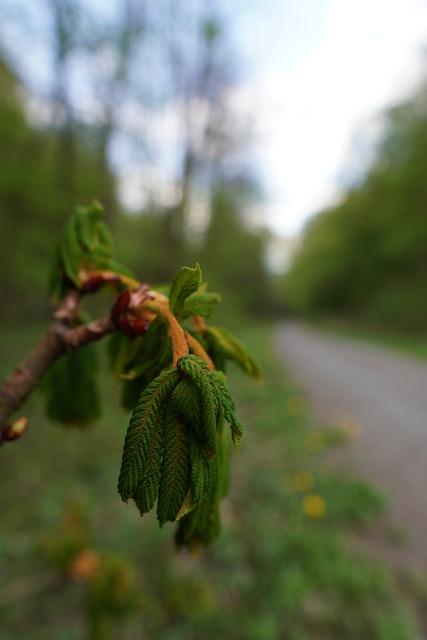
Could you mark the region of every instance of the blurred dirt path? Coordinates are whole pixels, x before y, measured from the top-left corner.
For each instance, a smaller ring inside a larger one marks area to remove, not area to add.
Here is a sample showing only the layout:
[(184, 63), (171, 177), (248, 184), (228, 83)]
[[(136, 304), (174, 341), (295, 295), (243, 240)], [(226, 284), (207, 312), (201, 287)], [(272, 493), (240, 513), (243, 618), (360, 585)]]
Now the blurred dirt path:
[[(396, 566), (413, 567), (423, 571), (427, 571), (427, 364), (371, 344), (330, 335), (298, 324), (286, 323), (278, 328), (275, 335), (275, 346), (287, 369), (306, 392), (318, 419), (323, 423), (334, 424), (343, 418), (359, 432), (354, 439), (332, 455), (332, 463), (351, 471), (369, 477), (377, 487), (386, 493), (390, 502), (390, 508), (377, 529), (368, 533), (367, 545)], [(403, 529), (408, 532), (405, 540), (397, 533)]]

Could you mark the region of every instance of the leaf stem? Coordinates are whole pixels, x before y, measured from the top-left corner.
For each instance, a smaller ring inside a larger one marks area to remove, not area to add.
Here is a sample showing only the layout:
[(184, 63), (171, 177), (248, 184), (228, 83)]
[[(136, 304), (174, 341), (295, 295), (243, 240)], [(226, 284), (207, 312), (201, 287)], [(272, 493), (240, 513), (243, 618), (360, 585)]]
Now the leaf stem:
[(144, 306), (148, 309), (153, 311), (158, 315), (164, 318), (168, 324), (170, 339), (171, 337), (173, 352), (173, 367), (176, 367), (179, 358), (185, 355), (188, 355), (189, 351), (187, 341), (185, 335), (184, 330), (174, 315), (166, 305), (161, 304), (145, 303)]

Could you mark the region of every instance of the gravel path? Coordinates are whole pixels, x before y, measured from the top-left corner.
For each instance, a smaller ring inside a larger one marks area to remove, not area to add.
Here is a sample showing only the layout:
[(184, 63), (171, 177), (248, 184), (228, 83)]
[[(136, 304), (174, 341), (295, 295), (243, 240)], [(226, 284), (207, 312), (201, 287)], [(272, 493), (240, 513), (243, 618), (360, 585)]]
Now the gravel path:
[[(398, 567), (402, 565), (427, 570), (427, 364), (377, 346), (344, 338), (337, 338), (297, 324), (288, 323), (280, 326), (275, 334), (275, 345), (287, 368), (305, 390), (319, 421), (332, 423), (345, 414), (349, 423), (360, 427), (360, 432), (349, 444), (343, 447), (334, 462), (347, 469), (367, 476), (390, 497), (390, 509), (380, 525), (381, 530), (372, 534), (368, 544)], [(407, 539), (398, 545), (396, 533), (400, 530), (407, 530)]]

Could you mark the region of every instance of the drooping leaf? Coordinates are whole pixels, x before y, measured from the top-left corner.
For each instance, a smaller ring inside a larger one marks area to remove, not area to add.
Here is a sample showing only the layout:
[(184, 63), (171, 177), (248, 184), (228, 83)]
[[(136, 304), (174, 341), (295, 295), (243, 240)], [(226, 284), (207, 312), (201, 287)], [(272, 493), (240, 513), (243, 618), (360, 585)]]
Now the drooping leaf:
[(123, 376), (121, 403), (123, 407), (128, 410), (134, 407), (143, 389), (167, 367), (170, 367), (172, 359), (172, 348), (167, 326), (164, 320), (159, 316), (150, 325), (145, 335), (134, 339), (135, 348), (131, 353), (129, 358), (122, 368), (122, 378)]
[(228, 494), (230, 483), (230, 455), (231, 445), (230, 440), (224, 429), (220, 428), (218, 434), (218, 453), (216, 457), (217, 477), (217, 496), (219, 500), (223, 498)]
[(99, 395), (96, 379), (97, 369), (97, 353), (95, 344), (90, 344), (64, 355), (58, 359), (46, 375), (43, 381), (43, 389), (46, 393), (46, 410), (49, 418), (55, 421), (70, 425), (87, 426), (99, 418), (101, 414)]
[[(221, 522), (219, 508), (220, 500), (227, 494), (229, 486), (230, 465), (229, 454), (229, 438), (225, 438), (219, 427), (218, 440), (218, 453), (209, 465), (203, 472), (204, 476), (204, 491), (197, 508), (188, 515), (180, 520), (175, 539), (178, 546), (185, 546), (192, 550), (196, 550), (201, 546), (207, 547), (214, 542), (221, 532)], [(192, 487), (198, 485), (193, 478), (194, 472), (192, 468)], [(201, 473), (201, 467), (199, 466), (196, 473)], [(203, 466), (203, 458), (198, 460)]]
[(204, 452), (200, 447), (197, 442), (193, 440), (190, 449), (191, 475), (191, 487), (192, 499), (195, 504), (198, 504), (206, 493), (210, 491), (215, 480), (214, 470), (215, 466), (213, 462), (208, 460)]
[(214, 456), (217, 450), (217, 437), (216, 433), (218, 413), (218, 409), (215, 396), (210, 378), (211, 372), (205, 363), (200, 357), (190, 354), (179, 359), (177, 365), (178, 369), (188, 375), (192, 382), (197, 388), (200, 401), (200, 422), (202, 429), (200, 435), (207, 452), (210, 457)]
[(202, 276), (199, 264), (196, 264), (195, 268), (185, 267), (181, 268), (173, 280), (169, 296), (169, 305), (172, 313), (177, 316), (179, 315), (183, 307), (185, 301), (188, 297), (199, 289), (202, 283)]
[(237, 453), (239, 450), (243, 435), (243, 428), (236, 415), (235, 410), (235, 405), (232, 397), (225, 383), (225, 377), (222, 372), (214, 371), (211, 375), (211, 381), (219, 408), (220, 413), (230, 425), (233, 440)]
[[(160, 525), (168, 521), (174, 522), (180, 514), (181, 509), (186, 499), (191, 486), (190, 455), (191, 438), (189, 433), (188, 426), (180, 417), (175, 410), (172, 393), (165, 416), (164, 429), (163, 455), (158, 499), (157, 514)], [(186, 511), (190, 510), (192, 504), (188, 504)]]
[(152, 508), (157, 495), (159, 481), (162, 450), (163, 426), (168, 398), (172, 392), (179, 378), (179, 373), (173, 369), (161, 374), (144, 390), (131, 416), (125, 440), (121, 467), (118, 484), (119, 492), (123, 500), (127, 501), (130, 497), (135, 497), (141, 513), (148, 511)]
[(186, 546), (191, 550), (196, 550), (201, 546), (208, 546), (213, 543), (219, 535), (221, 530), (217, 476), (218, 469), (216, 459), (211, 462), (212, 472), (212, 481), (211, 479), (209, 490), (205, 492), (199, 504), (196, 509), (180, 520), (176, 534), (175, 539), (178, 546)]
[(227, 330), (221, 327), (214, 327), (210, 326), (205, 328), (205, 335), (210, 347), (209, 352), (216, 351), (234, 362), (250, 375), (262, 381), (263, 375), (260, 367), (253, 356), (248, 353), (242, 343), (231, 333)]
[(171, 402), (173, 402), (176, 413), (189, 425), (193, 428), (195, 435), (201, 438), (203, 425), (202, 418), (202, 413), (201, 402), (198, 388), (194, 383), (190, 377), (186, 376), (180, 380), (175, 389)]
[(110, 362), (111, 369), (114, 374), (119, 377), (122, 375), (123, 369), (126, 364), (129, 360), (134, 347), (135, 342), (141, 338), (139, 336), (131, 338), (122, 332), (116, 331), (111, 336), (107, 344), (107, 351)]

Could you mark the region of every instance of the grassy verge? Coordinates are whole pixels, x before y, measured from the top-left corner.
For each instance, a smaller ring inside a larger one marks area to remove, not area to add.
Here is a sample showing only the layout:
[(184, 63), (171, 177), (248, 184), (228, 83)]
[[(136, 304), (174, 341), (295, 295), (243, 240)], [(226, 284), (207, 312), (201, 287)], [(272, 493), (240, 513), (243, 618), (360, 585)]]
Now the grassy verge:
[[(103, 394), (110, 399), (103, 419), (93, 429), (81, 431), (61, 428), (45, 421), (39, 397), (32, 398), (28, 408), (31, 426), (24, 439), (1, 449), (1, 476), (0, 588), (4, 601), (0, 604), (1, 640), (78, 640), (87, 637), (88, 619), (94, 620), (93, 610), (102, 605), (111, 613), (105, 637), (127, 639), (198, 640), (225, 638), (232, 640), (354, 640), (417, 640), (422, 637), (416, 617), (390, 571), (350, 552), (344, 542), (346, 531), (369, 526), (384, 506), (384, 498), (361, 480), (336, 475), (324, 467), (321, 454), (347, 437), (345, 433), (318, 429), (312, 422), (304, 399), (288, 378), (273, 355), (269, 328), (246, 329), (242, 338), (261, 359), (267, 379), (262, 387), (235, 370), (229, 372), (238, 412), (246, 430), (239, 459), (234, 462), (232, 489), (223, 507), (223, 535), (201, 559), (173, 550), (173, 526), (159, 530), (152, 514), (141, 519), (132, 506), (122, 504), (116, 492), (116, 481), (127, 418), (117, 407), (117, 391), (107, 375), (103, 381)], [(121, 608), (101, 601), (101, 588), (89, 598), (82, 567), (71, 577), (56, 579), (54, 559), (82, 540), (98, 554), (109, 558), (110, 566), (119, 567), (113, 587), (132, 603)], [(12, 365), (15, 354), (10, 345), (5, 351), (2, 366)], [(91, 638), (101, 638), (103, 632), (93, 628)], [(23, 344), (15, 335), (14, 344)]]

